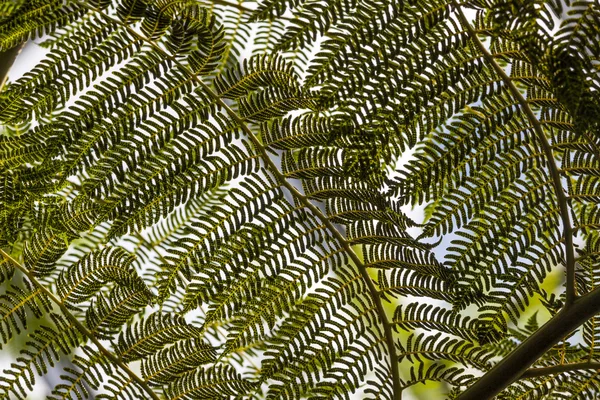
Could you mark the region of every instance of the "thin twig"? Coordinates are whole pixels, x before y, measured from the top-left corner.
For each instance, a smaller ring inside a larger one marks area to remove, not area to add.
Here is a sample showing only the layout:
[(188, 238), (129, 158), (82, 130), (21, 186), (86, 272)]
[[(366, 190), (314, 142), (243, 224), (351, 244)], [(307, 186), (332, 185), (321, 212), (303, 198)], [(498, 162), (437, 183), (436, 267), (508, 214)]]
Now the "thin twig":
[(23, 43), (5, 51), (0, 53), (0, 92), (2, 91), (8, 78), (9, 72), (17, 57), (25, 45), (26, 42)]
[(520, 378), (531, 378), (536, 377), (556, 374), (564, 372), (578, 371), (583, 370), (600, 370), (600, 363), (596, 362), (584, 362), (582, 363), (576, 363), (564, 364), (546, 367), (533, 368), (529, 369), (523, 373)]

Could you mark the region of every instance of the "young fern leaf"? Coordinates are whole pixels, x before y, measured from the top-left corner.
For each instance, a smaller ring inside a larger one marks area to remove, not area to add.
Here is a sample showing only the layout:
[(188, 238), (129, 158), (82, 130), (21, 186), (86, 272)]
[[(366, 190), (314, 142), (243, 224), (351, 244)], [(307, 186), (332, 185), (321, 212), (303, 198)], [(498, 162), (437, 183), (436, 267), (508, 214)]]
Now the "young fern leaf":
[(118, 285), (140, 291), (145, 291), (148, 297), (152, 296), (144, 283), (132, 267), (132, 257), (124, 250), (120, 248), (108, 248), (90, 253), (83, 257), (78, 263), (74, 264), (60, 274), (57, 280), (58, 295), (62, 303), (72, 306), (88, 300), (93, 296), (108, 282), (114, 282)]

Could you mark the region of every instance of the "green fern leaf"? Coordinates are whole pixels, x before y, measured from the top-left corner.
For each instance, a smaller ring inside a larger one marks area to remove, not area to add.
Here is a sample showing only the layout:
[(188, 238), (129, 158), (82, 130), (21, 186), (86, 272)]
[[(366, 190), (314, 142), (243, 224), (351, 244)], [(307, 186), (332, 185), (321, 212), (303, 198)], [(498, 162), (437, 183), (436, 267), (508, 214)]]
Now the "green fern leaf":
[(123, 360), (127, 362), (147, 357), (168, 344), (187, 339), (202, 337), (202, 331), (186, 323), (182, 317), (157, 312), (152, 314), (140, 322), (132, 326), (120, 335), (115, 350)]

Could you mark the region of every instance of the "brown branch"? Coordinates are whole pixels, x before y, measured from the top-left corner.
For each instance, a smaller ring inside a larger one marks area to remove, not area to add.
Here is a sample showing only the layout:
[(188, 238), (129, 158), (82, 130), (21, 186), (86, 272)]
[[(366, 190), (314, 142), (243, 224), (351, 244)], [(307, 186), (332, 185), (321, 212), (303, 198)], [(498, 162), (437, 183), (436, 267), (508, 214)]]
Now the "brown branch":
[(573, 229), (571, 224), (569, 207), (567, 197), (564, 192), (560, 172), (555, 159), (552, 148), (544, 132), (541, 124), (533, 112), (527, 101), (510, 78), (479, 39), (456, 1), (454, 3), (459, 20), (469, 33), (471, 40), (500, 77), (513, 96), (519, 104), (533, 127), (537, 140), (544, 152), (558, 202), (563, 228), (563, 238), (565, 242), (566, 262), (566, 305), (562, 310), (469, 388), (458, 398), (462, 400), (478, 400), (492, 398), (513, 382), (521, 377), (530, 366), (567, 335), (600, 311), (600, 290), (595, 290), (581, 297), (577, 297), (575, 293), (575, 258), (573, 242)]
[(594, 362), (584, 362), (582, 363), (576, 363), (564, 364), (546, 367), (542, 367), (529, 369), (523, 373), (519, 379), (530, 378), (536, 377), (556, 374), (564, 372), (576, 371), (583, 370), (600, 370), (600, 363)]
[(482, 377), (457, 398), (460, 400), (474, 400), (491, 399), (515, 381), (523, 377), (530, 366), (554, 346), (581, 325), (600, 312), (600, 287), (578, 298), (569, 306), (565, 307), (545, 324), (523, 342), (512, 352), (504, 358)]
[(0, 92), (2, 91), (7, 80), (9, 72), (14, 62), (24, 46), (26, 42), (23, 43), (5, 51), (0, 53)]

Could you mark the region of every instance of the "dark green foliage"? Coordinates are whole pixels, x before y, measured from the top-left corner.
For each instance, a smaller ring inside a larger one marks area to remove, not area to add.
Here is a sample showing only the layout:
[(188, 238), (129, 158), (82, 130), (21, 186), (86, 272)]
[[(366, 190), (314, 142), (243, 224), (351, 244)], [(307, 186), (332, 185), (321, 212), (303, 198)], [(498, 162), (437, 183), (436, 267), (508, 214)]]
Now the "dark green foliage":
[(2, 338), (2, 344), (8, 343), (12, 338), (15, 333), (20, 334), (22, 330), (27, 330), (28, 326), (27, 322), (33, 317), (40, 318), (51, 310), (51, 303), (41, 289), (32, 287), (28, 281), (24, 280), (22, 287), (14, 285), (0, 296), (0, 306), (2, 318), (0, 322), (0, 331)]
[(101, 376), (113, 373), (110, 363), (93, 349), (86, 346), (81, 347), (84, 356), (75, 355), (72, 361), (75, 368), (69, 367), (65, 368), (64, 373), (60, 378), (65, 382), (56, 386), (48, 398), (54, 400), (74, 398), (72, 399), (82, 400), (90, 397), (91, 390), (98, 390), (101, 382)]
[(79, 333), (74, 329), (73, 324), (69, 323), (62, 317), (56, 314), (50, 314), (54, 327), (42, 326), (30, 334), (25, 348), (20, 351), (20, 355), (9, 369), (4, 369), (3, 375), (0, 379), (0, 391), (3, 398), (9, 397), (11, 393), (18, 398), (22, 398), (33, 389), (37, 376), (48, 373), (49, 367), (54, 367), (56, 363), (62, 356), (67, 355), (79, 344)]
[[(598, 79), (600, 6), (597, 2), (474, 0), (469, 2), (378, 0), (228, 2), (201, 0), (40, 1), (26, 0), (0, 3), (0, 50), (5, 52), (41, 37), (48, 54), (25, 75), (6, 84), (0, 93), (0, 337), (21, 352), (0, 377), (0, 398), (26, 398), (39, 376), (64, 368), (48, 399), (216, 399), (235, 398), (298, 399), (395, 399), (415, 385), (433, 380), (447, 384), (444, 399), (465, 395), (488, 375), (501, 382), (498, 398), (590, 398), (600, 391), (600, 320), (595, 316), (573, 326), (568, 336), (554, 338), (537, 358), (514, 366), (516, 377), (494, 376), (495, 367), (543, 330), (541, 321), (563, 319), (577, 299), (598, 290), (600, 259), (600, 155)], [(425, 219), (407, 217), (405, 206), (424, 206)], [(564, 269), (566, 278), (564, 291), (552, 284)]]
[(174, 398), (187, 400), (198, 399), (206, 399), (223, 398), (236, 396), (240, 393), (245, 393), (250, 392), (253, 388), (252, 384), (238, 375), (232, 368), (228, 367), (219, 366), (206, 369), (200, 369), (192, 373), (185, 375), (168, 386), (165, 390), (165, 395), (169, 398)]

